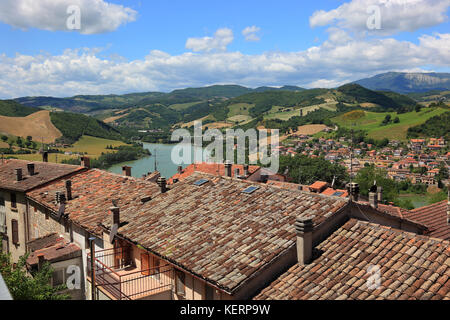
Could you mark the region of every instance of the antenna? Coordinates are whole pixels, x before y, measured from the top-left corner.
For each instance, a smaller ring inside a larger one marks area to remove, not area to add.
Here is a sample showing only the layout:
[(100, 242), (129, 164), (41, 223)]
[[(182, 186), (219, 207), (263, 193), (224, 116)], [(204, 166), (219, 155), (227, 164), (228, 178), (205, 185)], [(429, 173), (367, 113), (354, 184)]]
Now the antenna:
[[(354, 182), (353, 181), (353, 148), (354, 134), (354, 130), (352, 127), (351, 132), (350, 150), (350, 183)], [(353, 123), (352, 125), (354, 128), (355, 124), (355, 123)]]
[(155, 153), (154, 166), (154, 170), (156, 173), (157, 169), (157, 149), (155, 146), (154, 154)]

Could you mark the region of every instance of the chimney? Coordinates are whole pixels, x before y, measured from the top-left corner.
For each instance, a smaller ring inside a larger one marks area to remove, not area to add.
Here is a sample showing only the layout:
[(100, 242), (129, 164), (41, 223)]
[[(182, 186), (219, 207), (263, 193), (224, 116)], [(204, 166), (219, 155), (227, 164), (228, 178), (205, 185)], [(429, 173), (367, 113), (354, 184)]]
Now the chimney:
[(183, 170), (182, 166), (178, 166), (177, 168), (177, 172), (180, 174), (181, 174)]
[(42, 161), (44, 162), (48, 162), (48, 153), (47, 151), (43, 151), (42, 155), (43, 159)]
[(311, 217), (298, 217), (296, 220), (295, 225), (297, 236), (297, 244), (296, 242), (297, 251), (298, 265), (304, 265), (310, 263), (312, 258), (312, 253), (313, 249), (312, 242), (313, 226), (313, 222)]
[(378, 207), (378, 198), (377, 193), (373, 192), (369, 192), (369, 203), (371, 207), (376, 208)]
[(113, 206), (115, 207), (111, 207), (110, 210), (112, 213), (112, 224), (115, 225), (119, 226), (120, 224), (120, 209), (121, 208)]
[(16, 180), (17, 181), (21, 181), (22, 179), (22, 169), (20, 168), (16, 169), (15, 168)]
[(35, 175), (35, 164), (33, 163), (29, 163), (28, 165), (27, 163), (27, 168), (29, 176), (31, 176)]
[(383, 199), (383, 189), (381, 186), (377, 188), (377, 199), (378, 203), (382, 203)]
[(67, 200), (72, 200), (72, 184), (71, 180), (66, 180), (65, 184), (67, 197)]
[(227, 177), (231, 177), (232, 175), (232, 162), (228, 160), (226, 160), (224, 165), (225, 167), (225, 174)]
[(245, 164), (243, 168), (244, 170), (244, 176), (247, 177), (249, 176), (249, 165), (247, 164)]
[(237, 178), (240, 176), (240, 169), (239, 168), (235, 168), (234, 177)]
[(122, 172), (124, 176), (132, 177), (131, 176), (131, 171), (132, 167), (127, 166), (123, 166), (122, 168)]
[(81, 157), (81, 166), (85, 167), (86, 168), (90, 168), (90, 158), (85, 156)]
[(38, 260), (38, 270), (41, 270), (45, 262), (45, 257), (43, 253), (39, 253), (37, 256)]
[(357, 183), (353, 182), (347, 184), (347, 190), (350, 196), (350, 200), (353, 201), (357, 202), (359, 198), (359, 186)]
[(59, 191), (58, 190), (55, 194), (55, 200), (56, 204), (60, 204), (65, 202), (66, 198), (64, 193)]
[(167, 190), (167, 182), (165, 177), (159, 177), (157, 181), (157, 183), (160, 187), (161, 189), (161, 193), (165, 193)]

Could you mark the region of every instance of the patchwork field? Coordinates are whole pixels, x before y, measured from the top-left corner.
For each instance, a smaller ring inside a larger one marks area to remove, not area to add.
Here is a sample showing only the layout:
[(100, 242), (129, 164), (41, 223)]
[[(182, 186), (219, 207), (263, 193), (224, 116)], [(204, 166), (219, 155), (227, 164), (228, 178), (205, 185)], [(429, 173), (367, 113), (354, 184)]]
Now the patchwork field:
[(42, 141), (45, 143), (52, 143), (58, 138), (62, 136), (61, 132), (53, 125), (50, 119), (50, 111), (40, 111), (25, 117), (12, 117), (0, 116), (0, 132), (16, 136), (20, 136), (25, 138), (28, 136), (32, 136), (34, 141)]
[(113, 151), (105, 148), (108, 146), (117, 147), (122, 145), (126, 145), (124, 142), (113, 140), (104, 139), (95, 137), (87, 136), (83, 136), (70, 148), (65, 148), (60, 150), (65, 151), (84, 153), (87, 153), (89, 156), (96, 157), (100, 156), (102, 152), (106, 153), (111, 152)]
[[(414, 111), (402, 114), (398, 114), (394, 112), (388, 113), (376, 113), (367, 111), (353, 111), (332, 119), (336, 123), (340, 126), (350, 128), (355, 128), (367, 131), (369, 137), (376, 139), (380, 139), (384, 138), (405, 140), (408, 128), (417, 125), (422, 124), (430, 118), (441, 114), (445, 112), (445, 110), (441, 108), (422, 108), (422, 110), (418, 113)], [(393, 123), (383, 126), (379, 125), (389, 113), (391, 116), (392, 121), (397, 115), (401, 121), (398, 123)]]

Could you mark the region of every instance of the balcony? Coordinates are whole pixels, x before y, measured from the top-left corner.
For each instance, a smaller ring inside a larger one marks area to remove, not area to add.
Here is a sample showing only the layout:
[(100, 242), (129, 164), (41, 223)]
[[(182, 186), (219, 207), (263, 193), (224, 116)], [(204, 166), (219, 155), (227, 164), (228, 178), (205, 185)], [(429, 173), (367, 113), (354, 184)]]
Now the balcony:
[[(95, 285), (113, 300), (138, 300), (167, 291), (172, 290), (174, 282), (174, 269), (169, 265), (164, 265), (154, 268), (142, 270), (136, 267), (130, 258), (130, 248), (115, 248), (96, 252), (94, 261), (95, 281)], [(92, 283), (91, 260), (91, 256), (89, 252), (87, 255), (87, 272), (88, 280)]]

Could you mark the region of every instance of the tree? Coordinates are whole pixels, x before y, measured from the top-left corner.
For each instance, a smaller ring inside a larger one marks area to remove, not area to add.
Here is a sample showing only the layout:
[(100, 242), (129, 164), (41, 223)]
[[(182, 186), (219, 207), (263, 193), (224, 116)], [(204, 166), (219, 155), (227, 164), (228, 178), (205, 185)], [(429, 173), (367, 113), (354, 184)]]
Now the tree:
[(397, 117), (392, 121), (395, 123), (399, 123), (400, 121), (399, 117)]
[(42, 268), (38, 271), (34, 271), (31, 275), (27, 272), (26, 265), (26, 261), (28, 254), (19, 258), (19, 262), (14, 266), (11, 260), (10, 254), (0, 252), (0, 272), (14, 300), (66, 300), (71, 297), (67, 295), (58, 293), (60, 291), (66, 289), (65, 285), (54, 287), (50, 284), (50, 280), (52, 277), (53, 270), (48, 262), (44, 264)]
[(375, 180), (377, 185), (383, 187), (383, 197), (384, 201), (389, 202), (396, 202), (399, 193), (399, 189), (396, 182), (387, 176), (387, 171), (381, 168), (375, 168), (372, 164), (371, 166), (360, 169), (357, 174), (355, 178), (355, 182), (359, 183), (361, 195), (368, 196), (369, 190), (373, 185)]
[(2, 141), (6, 143), (8, 139), (8, 137), (4, 135), (1, 136)]
[(415, 107), (415, 112), (420, 112), (421, 111), (421, 107), (418, 103)]

